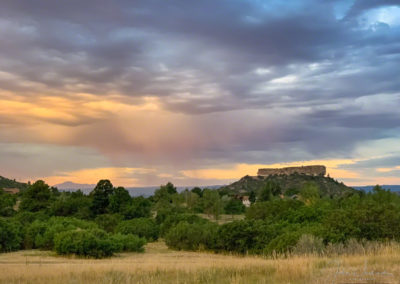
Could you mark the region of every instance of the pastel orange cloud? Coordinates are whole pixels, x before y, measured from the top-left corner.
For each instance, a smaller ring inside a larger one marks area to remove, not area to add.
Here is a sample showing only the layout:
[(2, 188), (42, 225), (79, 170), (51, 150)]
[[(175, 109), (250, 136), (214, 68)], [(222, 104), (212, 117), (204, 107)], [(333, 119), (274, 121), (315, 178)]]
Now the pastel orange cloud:
[(390, 172), (396, 170), (400, 170), (400, 166), (395, 166), (397, 167), (385, 168), (377, 168), (376, 171), (379, 172), (384, 172), (382, 173), (386, 172)]

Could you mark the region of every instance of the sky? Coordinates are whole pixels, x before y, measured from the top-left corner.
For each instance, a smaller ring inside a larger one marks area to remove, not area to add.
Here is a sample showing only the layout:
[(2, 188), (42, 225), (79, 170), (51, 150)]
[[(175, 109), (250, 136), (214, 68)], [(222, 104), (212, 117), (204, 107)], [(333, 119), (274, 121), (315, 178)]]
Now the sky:
[(268, 1), (254, 0), (204, 0), (200, 1), (162, 0), (107, 1), (103, 0), (62, 0), (58, 1), (2, 0), (0, 4), (0, 175), (23, 181), (43, 179), (52, 185), (66, 181), (81, 183), (95, 183), (100, 179), (109, 178), (115, 185), (130, 186), (160, 185), (170, 181), (177, 185), (212, 185), (229, 183), (245, 175), (256, 175), (257, 168), (322, 164), (327, 165), (330, 176), (351, 185), (400, 184), (400, 0), (319, 0)]

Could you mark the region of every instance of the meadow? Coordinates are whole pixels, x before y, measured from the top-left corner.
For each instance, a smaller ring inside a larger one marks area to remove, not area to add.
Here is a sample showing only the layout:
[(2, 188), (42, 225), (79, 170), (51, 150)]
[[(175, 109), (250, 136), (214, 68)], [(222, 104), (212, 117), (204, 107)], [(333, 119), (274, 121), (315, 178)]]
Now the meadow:
[(59, 284), (108, 283), (272, 283), (278, 284), (283, 283), (399, 283), (400, 275), (400, 248), (397, 244), (383, 245), (376, 251), (363, 254), (331, 256), (318, 256), (314, 255), (265, 258), (261, 256), (241, 256), (200, 252), (175, 251), (170, 249), (161, 241), (147, 244), (145, 253), (123, 253), (111, 258), (99, 259), (89, 259), (73, 257), (58, 256), (54, 252), (37, 250), (29, 250), (0, 254), (0, 283), (55, 283)]

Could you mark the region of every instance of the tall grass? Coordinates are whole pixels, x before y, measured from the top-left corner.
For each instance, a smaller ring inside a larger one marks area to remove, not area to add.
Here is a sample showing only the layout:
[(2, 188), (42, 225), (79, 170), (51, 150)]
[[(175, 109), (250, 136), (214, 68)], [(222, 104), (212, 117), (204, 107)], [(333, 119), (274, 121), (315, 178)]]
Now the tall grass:
[(331, 256), (314, 254), (292, 255), (288, 257), (278, 257), (274, 259), (251, 256), (220, 255), (208, 253), (186, 252), (169, 250), (162, 242), (148, 244), (145, 254), (122, 254), (116, 257), (101, 260), (60, 257), (51, 252), (35, 251), (22, 251), (0, 255), (0, 283), (55, 283), (59, 284), (102, 283), (229, 283), (385, 283), (398, 283), (396, 279), (400, 279), (400, 249), (398, 245), (391, 243), (378, 245), (372, 249), (352, 254)]

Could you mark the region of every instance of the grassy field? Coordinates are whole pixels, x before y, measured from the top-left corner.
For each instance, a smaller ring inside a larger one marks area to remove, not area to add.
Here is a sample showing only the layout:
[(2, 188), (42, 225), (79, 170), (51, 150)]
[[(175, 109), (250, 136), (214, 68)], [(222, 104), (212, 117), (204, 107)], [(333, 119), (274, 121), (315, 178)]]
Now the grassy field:
[(124, 254), (108, 259), (98, 260), (60, 257), (51, 252), (31, 250), (9, 253), (0, 255), (0, 283), (55, 283), (59, 284), (70, 283), (195, 283), (399, 283), (400, 275), (400, 249), (396, 247), (384, 247), (380, 252), (373, 255), (360, 255), (333, 257), (325, 257), (309, 256), (272, 259), (265, 259), (261, 257), (223, 255), (195, 252), (181, 252), (169, 250), (162, 242), (148, 244), (145, 254)]

